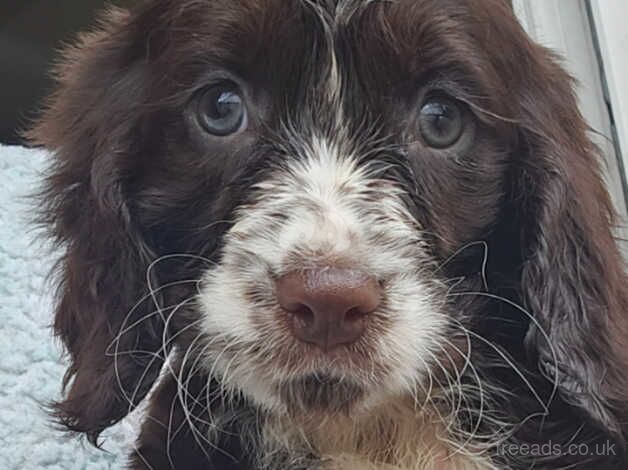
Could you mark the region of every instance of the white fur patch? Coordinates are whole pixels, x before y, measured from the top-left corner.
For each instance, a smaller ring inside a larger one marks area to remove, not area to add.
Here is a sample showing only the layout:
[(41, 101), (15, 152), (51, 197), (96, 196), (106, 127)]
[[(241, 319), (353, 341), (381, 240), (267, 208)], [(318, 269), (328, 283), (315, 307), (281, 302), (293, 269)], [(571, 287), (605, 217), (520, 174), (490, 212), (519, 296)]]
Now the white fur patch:
[[(366, 272), (385, 284), (386, 309), (378, 314), (387, 321), (388, 327), (371, 335), (367, 339), (383, 372), (374, 377), (370, 371), (356, 371), (356, 380), (368, 383), (368, 399), (378, 401), (391, 394), (412, 393), (438, 348), (446, 320), (433, 293), (439, 286), (421, 274), (423, 269), (429, 263), (419, 229), (400, 199), (401, 191), (393, 182), (380, 179), (369, 166), (359, 165), (346, 144), (317, 136), (302, 145), (305, 151), (253, 188), (252, 202), (238, 209), (235, 225), (227, 232), (221, 263), (206, 273), (199, 298), (203, 314), (203, 329), (211, 338), (222, 337), (231, 344), (223, 344), (218, 348), (207, 347), (208, 360), (234, 389), (242, 390), (257, 402), (273, 409), (278, 405), (272, 386), (295, 375), (298, 371), (285, 371), (280, 364), (266, 363), (259, 353), (271, 344), (279, 346), (295, 341), (277, 326), (273, 277), (295, 269), (338, 262)], [(247, 294), (254, 286), (269, 311), (263, 313)], [(323, 364), (326, 374), (351, 374), (340, 364)], [(308, 369), (304, 363), (303, 374), (322, 372)]]

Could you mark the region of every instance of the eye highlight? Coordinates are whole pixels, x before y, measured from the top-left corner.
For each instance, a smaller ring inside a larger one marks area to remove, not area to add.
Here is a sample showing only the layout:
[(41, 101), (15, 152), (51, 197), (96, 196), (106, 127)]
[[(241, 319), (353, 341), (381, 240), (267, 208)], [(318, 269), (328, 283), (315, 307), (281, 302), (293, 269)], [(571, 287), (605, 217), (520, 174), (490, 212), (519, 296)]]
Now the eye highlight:
[(246, 128), (247, 122), (247, 110), (242, 93), (237, 84), (231, 81), (224, 81), (219, 83), (212, 85), (202, 90), (197, 101), (196, 112), (196, 116), (200, 125), (206, 132), (215, 136), (223, 137), (234, 134)]
[(427, 98), (421, 106), (419, 118), (419, 128), (424, 141), (429, 146), (438, 149), (442, 149), (450, 147), (457, 143), (464, 131), (464, 114), (460, 104), (454, 100), (446, 97), (438, 96), (432, 96)]

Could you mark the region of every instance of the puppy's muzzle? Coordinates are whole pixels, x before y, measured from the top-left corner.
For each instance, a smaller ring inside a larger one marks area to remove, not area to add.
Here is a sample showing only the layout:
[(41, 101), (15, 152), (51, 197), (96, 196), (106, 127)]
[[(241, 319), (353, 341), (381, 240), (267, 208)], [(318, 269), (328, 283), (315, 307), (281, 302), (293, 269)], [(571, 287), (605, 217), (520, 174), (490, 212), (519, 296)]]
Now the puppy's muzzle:
[(295, 337), (304, 342), (316, 345), (324, 351), (329, 351), (339, 346), (354, 343), (361, 337), (366, 327), (369, 315), (377, 309), (381, 301), (382, 289), (377, 280), (363, 271), (327, 266), (289, 272), (276, 280), (276, 293), (279, 304), (288, 314), (291, 330)]

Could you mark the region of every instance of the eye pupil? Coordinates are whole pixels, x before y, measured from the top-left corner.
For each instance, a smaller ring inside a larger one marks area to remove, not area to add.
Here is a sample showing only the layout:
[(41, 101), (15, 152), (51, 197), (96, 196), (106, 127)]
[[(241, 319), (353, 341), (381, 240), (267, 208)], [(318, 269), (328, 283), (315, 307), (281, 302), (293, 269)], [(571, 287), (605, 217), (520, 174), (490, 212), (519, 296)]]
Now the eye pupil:
[(456, 103), (446, 98), (430, 98), (422, 106), (419, 120), (421, 133), (427, 145), (436, 148), (445, 148), (454, 145), (460, 137), (464, 129), (461, 109)]
[(201, 126), (209, 133), (218, 136), (225, 136), (233, 134), (241, 130), (244, 126), (246, 118), (246, 110), (243, 99), (236, 84), (229, 82), (214, 85), (206, 89), (202, 94), (198, 103), (198, 119)]

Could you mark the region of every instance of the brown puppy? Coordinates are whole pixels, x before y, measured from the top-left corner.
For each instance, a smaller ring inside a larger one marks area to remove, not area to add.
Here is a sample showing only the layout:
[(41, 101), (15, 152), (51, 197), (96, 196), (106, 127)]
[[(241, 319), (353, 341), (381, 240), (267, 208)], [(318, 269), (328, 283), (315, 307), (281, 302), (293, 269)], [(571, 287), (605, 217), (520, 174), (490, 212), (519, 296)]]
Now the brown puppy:
[[(600, 176), (598, 159), (576, 105), (570, 79), (549, 52), (528, 40), (505, 0), (151, 0), (130, 11), (110, 10), (96, 32), (83, 36), (58, 68), (59, 88), (32, 136), (56, 154), (42, 197), (44, 221), (63, 250), (55, 328), (71, 355), (67, 395), (55, 408), (60, 422), (96, 443), (98, 435), (140, 403), (160, 376), (130, 467), (136, 469), (342, 469), (565, 468), (627, 468), (624, 446), (628, 429), (628, 282), (611, 230), (614, 216)], [(552, 452), (525, 451), (551, 442)], [(571, 448), (586, 443), (591, 453)], [(606, 456), (594, 449), (608, 443)]]

